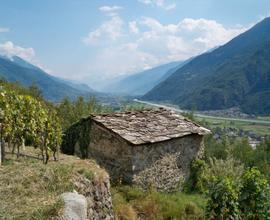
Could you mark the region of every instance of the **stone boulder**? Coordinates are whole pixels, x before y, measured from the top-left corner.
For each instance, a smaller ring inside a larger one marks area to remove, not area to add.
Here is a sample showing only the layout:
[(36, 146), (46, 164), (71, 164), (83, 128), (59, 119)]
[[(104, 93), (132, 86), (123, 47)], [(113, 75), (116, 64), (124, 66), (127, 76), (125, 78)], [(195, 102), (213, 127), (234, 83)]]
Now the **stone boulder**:
[(66, 220), (86, 220), (87, 218), (87, 201), (85, 197), (84, 196), (77, 193), (68, 192), (63, 194), (61, 196), (64, 202), (64, 208), (63, 219)]

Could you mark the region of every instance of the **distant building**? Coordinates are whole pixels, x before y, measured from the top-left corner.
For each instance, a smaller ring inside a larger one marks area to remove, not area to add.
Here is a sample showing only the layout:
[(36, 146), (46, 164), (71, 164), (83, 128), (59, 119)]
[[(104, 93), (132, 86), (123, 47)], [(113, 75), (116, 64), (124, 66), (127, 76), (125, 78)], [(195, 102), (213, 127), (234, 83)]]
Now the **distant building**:
[[(164, 190), (168, 191), (181, 189), (181, 184), (189, 175), (190, 164), (193, 159), (201, 156), (204, 150), (203, 141), (203, 136), (210, 133), (210, 131), (172, 111), (163, 109), (149, 110), (129, 112), (98, 115), (93, 115), (79, 122), (78, 126), (83, 127), (89, 126), (89, 129), (84, 129), (87, 134), (79, 129), (75, 129), (76, 125), (68, 131), (64, 140), (63, 151), (69, 153), (73, 153), (90, 158), (94, 158), (100, 165), (105, 167), (113, 180), (120, 180), (125, 182), (137, 184), (143, 187), (154, 186), (160, 190)], [(65, 145), (65, 139), (71, 141), (74, 136), (73, 145), (68, 148)], [(87, 146), (81, 146), (86, 142), (81, 139), (88, 138)]]

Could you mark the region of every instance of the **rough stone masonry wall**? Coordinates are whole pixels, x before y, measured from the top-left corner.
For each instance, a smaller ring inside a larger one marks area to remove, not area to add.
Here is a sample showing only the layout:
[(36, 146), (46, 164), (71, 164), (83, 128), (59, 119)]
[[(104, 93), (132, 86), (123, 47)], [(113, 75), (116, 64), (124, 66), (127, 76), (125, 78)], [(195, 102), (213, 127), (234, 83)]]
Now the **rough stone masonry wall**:
[(133, 183), (141, 187), (146, 188), (150, 186), (153, 186), (162, 191), (178, 191), (182, 189), (183, 182), (188, 178), (190, 170), (190, 164), (193, 159), (199, 157), (202, 153), (204, 148), (203, 145), (202, 136), (195, 134), (193, 135), (185, 136), (185, 137), (162, 142), (149, 145), (135, 146), (133, 149), (133, 173), (134, 171)]
[(110, 185), (109, 176), (102, 177), (98, 178), (94, 178), (93, 180), (90, 180), (82, 176), (78, 176), (75, 180), (75, 184), (76, 188), (77, 189), (79, 194), (83, 195), (86, 198), (87, 202), (87, 220), (113, 220), (114, 218), (113, 210), (112, 201), (110, 190)]
[(132, 154), (131, 156), (132, 151), (132, 147), (125, 141), (120, 137), (111, 132), (99, 125), (93, 122), (90, 133), (91, 139), (90, 143), (88, 147), (88, 158), (94, 158), (98, 164), (104, 167), (110, 175), (111, 179), (114, 181), (122, 180), (126, 182), (131, 182), (132, 176)]

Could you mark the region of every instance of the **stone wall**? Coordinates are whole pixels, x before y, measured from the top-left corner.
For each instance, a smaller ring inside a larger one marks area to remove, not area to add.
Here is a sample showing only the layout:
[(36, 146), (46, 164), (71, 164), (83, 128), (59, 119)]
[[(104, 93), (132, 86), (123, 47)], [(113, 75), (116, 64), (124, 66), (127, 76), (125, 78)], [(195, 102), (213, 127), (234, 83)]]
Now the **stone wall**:
[[(111, 181), (121, 181), (129, 183), (133, 183), (144, 188), (154, 185), (159, 190), (172, 191), (177, 190), (181, 190), (183, 183), (189, 176), (190, 164), (193, 159), (202, 155), (203, 148), (203, 136), (195, 134), (151, 144), (137, 145), (132, 145), (116, 134), (110, 131), (94, 121), (91, 122), (90, 140), (87, 150), (88, 158), (94, 158), (98, 164), (105, 168), (110, 175)], [(80, 147), (77, 142), (74, 149), (76, 153)]]
[(169, 191), (180, 190), (182, 189), (183, 182), (188, 178), (190, 171), (190, 164), (193, 159), (201, 156), (204, 148), (203, 145), (202, 136), (195, 134), (181, 138), (173, 139), (169, 141), (160, 142), (149, 145), (135, 146), (133, 149), (133, 170), (134, 174), (133, 183), (142, 187), (146, 188), (150, 186), (155, 186), (159, 190)]
[(82, 176), (78, 176), (75, 180), (75, 184), (76, 188), (77, 189), (79, 194), (83, 195), (86, 198), (87, 202), (87, 219), (90, 220), (110, 220), (114, 219), (112, 200), (110, 190), (110, 185), (109, 176), (102, 177), (98, 178), (94, 178), (93, 180), (90, 180)]
[(132, 178), (132, 147), (124, 140), (122, 138), (111, 132), (94, 122), (92, 122), (91, 130), (90, 134), (91, 138), (91, 141), (88, 147), (88, 158), (94, 158), (98, 164), (102, 166), (109, 172), (110, 176), (113, 181), (118, 181), (130, 182)]

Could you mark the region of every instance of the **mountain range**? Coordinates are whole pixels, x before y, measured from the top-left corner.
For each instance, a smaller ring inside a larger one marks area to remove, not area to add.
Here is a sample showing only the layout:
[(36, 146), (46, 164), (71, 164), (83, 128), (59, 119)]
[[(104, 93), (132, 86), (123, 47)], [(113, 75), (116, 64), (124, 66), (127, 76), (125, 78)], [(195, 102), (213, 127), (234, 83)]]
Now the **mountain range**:
[(224, 109), (237, 106), (241, 108), (244, 112), (258, 114), (270, 114), (270, 18), (266, 18), (247, 31), (234, 38), (226, 44), (208, 53), (203, 54), (196, 57), (186, 64), (179, 68), (166, 79), (157, 85), (142, 97), (143, 100), (160, 101), (167, 101), (176, 104), (185, 109), (210, 110)]
[(78, 96), (86, 96), (95, 95), (96, 93), (95, 91), (86, 85), (71, 81), (55, 77), (47, 73), (38, 67), (28, 62), (17, 56), (14, 56), (10, 58), (4, 56), (0, 56), (0, 77), (10, 82), (18, 82), (23, 85), (27, 87), (32, 85), (36, 85), (41, 91), (45, 99), (50, 100), (55, 102), (59, 101), (65, 97), (68, 97), (72, 99), (76, 98)]
[(106, 86), (103, 90), (105, 92), (121, 95), (130, 95), (137, 96), (142, 95), (146, 93), (152, 89), (155, 86), (168, 77), (177, 69), (184, 65), (187, 61), (180, 61), (178, 62), (172, 62), (155, 67), (141, 72), (126, 76), (120, 78), (107, 85)]

